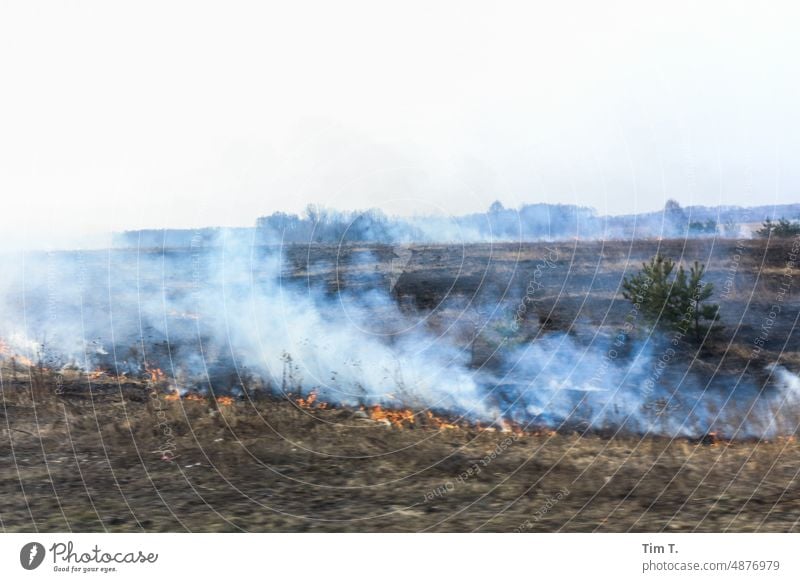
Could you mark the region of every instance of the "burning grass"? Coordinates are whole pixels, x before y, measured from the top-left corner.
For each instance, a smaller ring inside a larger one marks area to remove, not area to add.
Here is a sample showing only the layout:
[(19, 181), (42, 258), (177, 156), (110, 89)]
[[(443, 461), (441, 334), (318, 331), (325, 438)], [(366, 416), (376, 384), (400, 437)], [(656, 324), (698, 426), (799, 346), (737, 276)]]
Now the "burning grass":
[[(358, 406), (357, 411), (358, 418), (365, 418), (387, 426), (398, 428), (417, 428), (452, 429), (470, 426), (466, 421), (450, 421), (427, 410), (416, 412), (409, 408), (385, 408), (378, 404), (370, 406)], [(319, 400), (317, 392), (311, 392), (305, 397), (299, 397), (292, 399), (300, 408), (308, 410), (326, 410), (340, 407), (324, 401)]]
[[(661, 400), (642, 403), (641, 414), (653, 416), (652, 432), (641, 433), (626, 427), (624, 423), (608, 426), (592, 425), (579, 419), (552, 423), (540, 421), (523, 422), (501, 417), (492, 423), (429, 408), (402, 406), (403, 399), (393, 398), (397, 405), (367, 404), (351, 406), (325, 401), (315, 389), (303, 395), (288, 393), (281, 395), (263, 391), (251, 391), (239, 396), (229, 393), (180, 387), (176, 379), (170, 377), (159, 367), (146, 366), (139, 376), (99, 369), (84, 371), (74, 367), (55, 370), (40, 364), (20, 364), (21, 356), (10, 353), (5, 345), (5, 354), (0, 356), (0, 369), (6, 386), (23, 394), (30, 392), (34, 400), (47, 402), (52, 398), (98, 399), (116, 395), (135, 400), (145, 400), (150, 393), (165, 403), (201, 404), (211, 409), (235, 406), (238, 401), (247, 402), (260, 399), (274, 401), (287, 400), (299, 409), (313, 415), (330, 410), (344, 411), (358, 419), (397, 429), (466, 430), (544, 436), (555, 434), (590, 434), (608, 438), (622, 436), (669, 436), (668, 428), (662, 428), (659, 423), (670, 414), (681, 411), (682, 406)], [(720, 410), (708, 409), (705, 413), (718, 416), (729, 429), (704, 431), (701, 426), (687, 425), (683, 436), (694, 442), (712, 446), (729, 441), (764, 441), (790, 437), (794, 434), (770, 433), (772, 420), (791, 409), (786, 401), (770, 407), (765, 419), (763, 412), (754, 413), (750, 402), (737, 403), (735, 399), (728, 404), (724, 416)], [(749, 425), (754, 432), (743, 432), (736, 425)]]

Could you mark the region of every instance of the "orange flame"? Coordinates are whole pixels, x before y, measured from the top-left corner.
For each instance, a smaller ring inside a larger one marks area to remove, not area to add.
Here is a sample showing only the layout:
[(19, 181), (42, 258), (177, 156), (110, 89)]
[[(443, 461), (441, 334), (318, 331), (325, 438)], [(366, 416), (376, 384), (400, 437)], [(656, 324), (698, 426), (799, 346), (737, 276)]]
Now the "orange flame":
[(145, 369), (149, 377), (149, 381), (154, 384), (158, 383), (164, 380), (166, 376), (163, 371), (159, 368), (151, 368), (148, 366), (146, 366)]
[(523, 429), (517, 424), (506, 420), (501, 420), (499, 424), (499, 428), (500, 432), (507, 433), (511, 433), (516, 435), (520, 435), (524, 433)]
[(24, 356), (20, 355), (15, 356), (15, 358), (18, 362), (25, 366), (29, 367), (33, 367), (34, 366), (34, 362), (28, 358)]
[(210, 402), (212, 398), (215, 400), (218, 405), (229, 406), (234, 404), (234, 398), (230, 396), (211, 396), (207, 397), (195, 392), (188, 392), (181, 396), (179, 389), (174, 388), (172, 392), (164, 396), (164, 400), (172, 402), (180, 401), (189, 402), (200, 402), (205, 403)]
[(366, 410), (369, 417), (373, 420), (387, 422), (396, 427), (401, 427), (415, 424), (416, 419), (414, 413), (408, 409), (384, 409), (379, 405), (375, 405)]
[(426, 416), (429, 422), (437, 428), (442, 429), (455, 429), (459, 427), (435, 415), (430, 411), (426, 411)]
[(175, 389), (170, 393), (163, 398), (167, 401), (176, 401), (180, 400), (180, 395), (179, 390)]
[(296, 399), (296, 403), (302, 408), (312, 408), (317, 399), (317, 395), (315, 392), (311, 392), (305, 399), (301, 397)]
[(300, 407), (306, 409), (313, 409), (324, 410), (329, 408), (329, 403), (319, 400), (316, 392), (311, 392), (306, 398), (302, 398), (302, 397), (295, 399), (295, 403)]
[(27, 367), (34, 367), (36, 364), (29, 358), (23, 355), (14, 352), (11, 348), (8, 343), (1, 339), (0, 340), (0, 357), (13, 359), (20, 364)]

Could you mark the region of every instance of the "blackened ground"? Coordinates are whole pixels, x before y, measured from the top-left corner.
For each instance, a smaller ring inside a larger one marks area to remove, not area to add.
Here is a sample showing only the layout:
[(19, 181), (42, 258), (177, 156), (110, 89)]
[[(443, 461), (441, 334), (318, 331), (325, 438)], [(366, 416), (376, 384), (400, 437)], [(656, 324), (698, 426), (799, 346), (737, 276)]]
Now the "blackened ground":
[[(586, 343), (597, 341), (596, 333), (615, 335), (631, 311), (631, 303), (622, 297), (622, 282), (659, 252), (688, 267), (696, 260), (706, 266), (705, 281), (715, 285), (711, 302), (720, 304), (720, 326), (702, 342), (687, 345), (686, 356), (696, 374), (709, 370), (759, 375), (765, 365), (780, 361), (791, 369), (800, 368), (800, 340), (797, 336), (797, 322), (800, 317), (800, 284), (797, 280), (796, 256), (792, 260), (796, 239), (750, 240), (696, 239), (690, 240), (590, 241), (453, 245), (415, 245), (411, 247), (372, 245), (296, 245), (285, 248), (284, 282), (355, 294), (377, 288), (390, 291), (406, 314), (416, 318), (422, 312), (428, 325), (444, 329), (456, 322), (474, 319), (484, 332), (471, 339), (474, 366), (488, 365), (497, 345), (482, 326), (489, 317), (508, 320), (521, 312), (519, 339), (549, 332), (565, 332)], [(757, 355), (753, 354), (754, 342), (762, 332), (765, 322), (770, 324), (769, 341)], [(780, 302), (780, 316), (771, 320), (768, 316)]]
[[(548, 434), (512, 434), (471, 428), (437, 429), (422, 420), (407, 428), (392, 428), (349, 410), (304, 410), (289, 401), (266, 400), (214, 407), (205, 402), (157, 402), (147, 397), (144, 387), (127, 386), (124, 397), (114, 385), (93, 398), (40, 396), (31, 401), (30, 391), (6, 387), (0, 412), (0, 522), (4, 531), (424, 531), (795, 531), (800, 514), (800, 446), (792, 438), (769, 443), (672, 440)], [(169, 444), (175, 460), (165, 460), (159, 451)]]

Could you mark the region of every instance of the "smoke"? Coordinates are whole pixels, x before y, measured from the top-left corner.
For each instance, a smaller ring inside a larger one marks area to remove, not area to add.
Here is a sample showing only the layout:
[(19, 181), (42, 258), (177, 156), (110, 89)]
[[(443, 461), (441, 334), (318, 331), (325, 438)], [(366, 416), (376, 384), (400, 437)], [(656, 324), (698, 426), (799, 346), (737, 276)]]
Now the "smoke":
[[(477, 322), (470, 320), (469, 306), (450, 301), (450, 320), (443, 325), (426, 312), (402, 307), (390, 292), (394, 279), (377, 268), (380, 258), (366, 253), (348, 262), (347, 279), (337, 268), (342, 258), (335, 248), (318, 262), (307, 261), (302, 268), (332, 273), (327, 285), (310, 284), (280, 250), (224, 237), (212, 245), (195, 244), (178, 250), (121, 250), (22, 254), (6, 257), (5, 272), (12, 274), (2, 288), (2, 336), (7, 354), (18, 354), (55, 369), (102, 369), (130, 376), (142, 375), (150, 368), (162, 368), (176, 389), (237, 393), (259, 389), (294, 395), (317, 394), (319, 400), (347, 406), (376, 405), (426, 410), (498, 426), (510, 421), (528, 429), (542, 427), (695, 437), (714, 432), (736, 438), (772, 437), (797, 431), (800, 378), (780, 366), (770, 368), (770, 382), (757, 382), (751, 377), (699, 373), (686, 367), (676, 351), (662, 339), (611, 338), (589, 329), (590, 342), (569, 334), (538, 329), (527, 339), (500, 337), (516, 313), (490, 298), (478, 310), (489, 314)], [(491, 364), (477, 364), (472, 354), (477, 341), (492, 341), (498, 335)]]
[(628, 345), (629, 356), (619, 356), (618, 343), (607, 339), (605, 344), (579, 345), (572, 337), (562, 334), (552, 334), (519, 348), (507, 357), (503, 376), (493, 376), (492, 383), (504, 402), (503, 413), (518, 423), (592, 430), (614, 433), (656, 434), (673, 437), (698, 437), (712, 433), (732, 438), (767, 438), (795, 433), (800, 423), (797, 406), (800, 402), (800, 377), (779, 366), (770, 366), (775, 382), (756, 383), (752, 378), (722, 374), (703, 375), (684, 366), (668, 342), (658, 339)]

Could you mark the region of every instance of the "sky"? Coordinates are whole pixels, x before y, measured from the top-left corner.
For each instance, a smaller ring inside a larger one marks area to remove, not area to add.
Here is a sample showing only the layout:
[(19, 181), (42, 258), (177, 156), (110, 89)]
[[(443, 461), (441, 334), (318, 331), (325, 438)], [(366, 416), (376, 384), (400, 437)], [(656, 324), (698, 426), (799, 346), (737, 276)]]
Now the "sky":
[(62, 245), (122, 229), (254, 224), (255, 217), (276, 211), (301, 212), (310, 202), (340, 209), (379, 207), (392, 214), (456, 214), (484, 210), (497, 198), (509, 207), (538, 202), (588, 204), (603, 214), (653, 211), (671, 197), (687, 205), (800, 203), (800, 67), (799, 8), (789, 3), (729, 2), (361, 2), (216, 2), (0, 1), (0, 247)]

